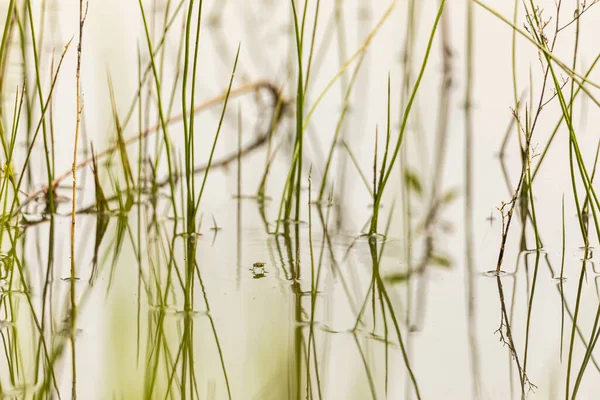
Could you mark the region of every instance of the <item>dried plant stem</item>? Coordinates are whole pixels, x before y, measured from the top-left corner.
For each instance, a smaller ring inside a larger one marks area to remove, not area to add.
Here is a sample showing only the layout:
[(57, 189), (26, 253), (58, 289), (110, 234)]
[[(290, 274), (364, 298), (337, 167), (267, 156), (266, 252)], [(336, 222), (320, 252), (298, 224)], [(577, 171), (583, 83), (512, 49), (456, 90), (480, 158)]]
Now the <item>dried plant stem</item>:
[(77, 379), (76, 368), (76, 347), (75, 343), (76, 325), (76, 307), (75, 284), (76, 274), (75, 251), (76, 211), (77, 177), (77, 155), (83, 105), (81, 93), (81, 59), (83, 30), (87, 8), (87, 2), (85, 12), (83, 6), (83, 0), (79, 0), (79, 38), (77, 48), (76, 87), (76, 122), (74, 142), (72, 172), (72, 203), (71, 230), (71, 255), (70, 282), (70, 332), (71, 352), (72, 374), (72, 399), (75, 400), (77, 397), (76, 383)]
[[(32, 201), (41, 195), (48, 193), (51, 185), (53, 190), (57, 188), (59, 184), (76, 170), (92, 164), (93, 160), (91, 157), (78, 163), (72, 168), (55, 177), (51, 184), (43, 187), (27, 195), (15, 212), (15, 214)], [(258, 81), (241, 86), (234, 90), (232, 89), (229, 95), (230, 98), (262, 89), (267, 89), (276, 100), (280, 97), (279, 90), (275, 85), (267, 81)], [(194, 108), (194, 113), (204, 111), (221, 103), (225, 100), (227, 94), (222, 94), (207, 101), (199, 105)], [(155, 125), (145, 130), (139, 134), (123, 141), (125, 146), (133, 144), (151, 134), (159, 131), (161, 125)], [(97, 153), (95, 157), (98, 160), (111, 154), (119, 148), (119, 144), (115, 144), (101, 152)], [(169, 124), (181, 121), (183, 118), (183, 114), (178, 114), (169, 118), (165, 123)]]

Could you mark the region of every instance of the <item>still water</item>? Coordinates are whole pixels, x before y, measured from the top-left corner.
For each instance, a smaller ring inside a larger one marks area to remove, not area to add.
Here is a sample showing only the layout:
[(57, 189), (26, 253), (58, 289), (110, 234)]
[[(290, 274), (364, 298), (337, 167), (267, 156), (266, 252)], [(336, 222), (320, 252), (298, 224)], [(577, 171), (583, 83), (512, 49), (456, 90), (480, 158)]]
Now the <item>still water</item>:
[[(569, 131), (564, 123), (552, 134), (563, 113), (551, 76), (547, 78), (544, 54), (518, 32), (513, 40), (512, 20), (524, 35), (528, 33), (525, 4), (488, 1), (496, 15), (474, 1), (446, 3), (380, 207), (377, 236), (365, 237), (373, 211), (374, 157), (378, 174), (384, 159), (389, 104), (391, 148), (397, 143), (409, 96), (418, 77), (440, 2), (436, 1), (309, 1), (305, 18), (304, 69), (310, 61), (310, 78), (306, 88), (299, 221), (278, 221), (280, 203), (294, 152), (298, 63), (292, 1), (203, 1), (194, 104), (204, 107), (196, 114), (193, 155), (195, 194), (203, 187), (194, 236), (184, 229), (185, 182), (180, 175), (171, 191), (158, 104), (140, 3), (112, 0), (89, 3), (83, 34), (81, 78), (83, 105), (79, 160), (91, 160), (91, 150), (113, 149), (111, 155), (99, 158), (97, 184), (90, 163), (78, 170), (75, 248), (76, 352), (71, 343), (71, 174), (76, 106), (76, 78), (79, 2), (31, 1), (40, 59), (41, 86), (47, 95), (63, 49), (71, 38), (52, 96), (52, 166), (55, 177), (68, 171), (56, 190), (57, 208), (51, 219), (43, 189), (48, 185), (46, 154), (41, 138), (34, 144), (21, 201), (40, 191), (15, 213), (3, 212), (0, 329), (4, 349), (0, 361), (0, 391), (5, 398), (67, 398), (72, 395), (74, 365), (77, 396), (82, 399), (194, 398), (219, 399), (545, 399), (571, 397), (577, 381), (577, 398), (594, 399), (600, 391), (598, 350), (585, 351), (598, 337), (597, 313), (600, 306), (600, 269), (594, 249), (599, 246), (593, 223), (596, 202), (586, 200), (586, 189), (576, 169), (577, 203), (571, 181)], [(189, 2), (156, 0), (143, 2), (152, 43), (156, 46), (168, 26), (164, 45), (156, 57), (165, 109), (175, 120), (168, 123), (174, 166), (180, 171), (186, 159), (181, 94), (181, 46)], [(12, 125), (16, 91), (26, 82), (26, 104), (18, 130), (14, 164), (22, 169), (30, 137), (40, 117), (31, 34), (13, 23), (2, 89), (3, 130)], [(593, 32), (600, 20), (600, 11), (591, 0), (575, 14), (576, 2), (562, 2), (558, 19), (555, 1), (537, 1), (550, 42), (560, 26), (552, 56), (570, 66), (575, 52), (578, 83), (600, 52)], [(589, 176), (595, 168), (600, 118), (595, 99), (600, 73), (592, 70), (586, 90), (573, 103), (572, 126)], [(573, 76), (558, 70), (559, 87), (569, 100)], [(118, 132), (131, 143), (127, 148), (131, 182), (118, 146)], [(220, 97), (228, 87), (239, 45), (239, 57), (225, 114)], [(25, 27), (31, 25), (25, 4), (17, 4), (13, 16)], [(589, 220), (589, 244), (582, 239), (578, 207)], [(98, 184), (103, 190), (111, 211), (98, 212)], [(534, 176), (530, 191), (519, 184), (523, 170)], [(495, 273), (506, 228), (501, 274)], [(192, 236), (195, 264), (184, 248)], [(2, 0), (0, 14), (4, 22), (10, 1)], [(205, 169), (218, 131), (210, 172)], [(13, 195), (7, 190), (1, 202), (10, 206)], [(473, 12), (470, 36), (467, 14), (469, 3)], [(139, 71), (146, 76), (138, 98)], [(470, 107), (465, 108), (468, 86), (472, 85)], [(525, 144), (535, 115), (535, 129)]]

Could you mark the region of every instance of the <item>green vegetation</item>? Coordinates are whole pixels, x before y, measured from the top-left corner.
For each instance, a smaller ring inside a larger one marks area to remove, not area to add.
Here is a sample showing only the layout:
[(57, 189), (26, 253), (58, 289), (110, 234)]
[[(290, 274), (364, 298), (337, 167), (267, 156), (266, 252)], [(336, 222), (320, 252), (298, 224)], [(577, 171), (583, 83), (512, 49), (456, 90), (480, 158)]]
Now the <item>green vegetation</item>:
[[(98, 4), (8, 0), (0, 11), (3, 24), (0, 53), (0, 395), (7, 398), (280, 399), (439, 398), (453, 392), (460, 398), (589, 398), (598, 392), (600, 319), (595, 251), (600, 235), (600, 203), (595, 186), (600, 144), (596, 134), (599, 85), (595, 68), (600, 56), (590, 32), (597, 23), (597, 0), (547, 5), (535, 0), (497, 4), (480, 0), (424, 2), (323, 2), (319, 0), (260, 2), (169, 0)], [(491, 53), (497, 70), (486, 70)]]

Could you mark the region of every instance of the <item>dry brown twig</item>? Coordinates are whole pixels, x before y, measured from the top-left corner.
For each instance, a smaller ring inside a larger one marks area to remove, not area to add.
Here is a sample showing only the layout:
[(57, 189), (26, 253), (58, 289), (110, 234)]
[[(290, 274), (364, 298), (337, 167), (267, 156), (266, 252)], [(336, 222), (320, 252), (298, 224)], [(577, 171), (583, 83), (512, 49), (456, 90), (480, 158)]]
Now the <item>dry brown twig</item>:
[(76, 400), (77, 394), (76, 341), (76, 326), (77, 308), (75, 288), (76, 274), (76, 259), (75, 255), (76, 245), (76, 205), (77, 165), (78, 145), (80, 133), (82, 112), (84, 107), (81, 89), (81, 69), (83, 30), (88, 10), (88, 4), (86, 0), (84, 11), (84, 1), (79, 0), (79, 38), (77, 47), (76, 74), (76, 121), (73, 152), (72, 177), (72, 203), (71, 232), (71, 239), (70, 254), (71, 258), (70, 273), (70, 311), (69, 309), (70, 321), (69, 338), (71, 345), (72, 388), (72, 399)]
[[(47, 196), (50, 188), (54, 191), (62, 181), (63, 181), (75, 171), (92, 164), (93, 160), (92, 157), (78, 163), (68, 170), (59, 175), (53, 180), (51, 185), (47, 185), (27, 195), (14, 212), (13, 215), (17, 214), (30, 203), (41, 196)], [(231, 90), (229, 97), (235, 97), (252, 92), (256, 92), (262, 89), (268, 90), (275, 102), (282, 101), (279, 89), (273, 83), (263, 80), (258, 81), (246, 84), (236, 89)], [(211, 108), (223, 102), (227, 94), (223, 94), (213, 98), (199, 105), (194, 108), (194, 113), (198, 113)], [(141, 135), (137, 135), (125, 140), (124, 144), (127, 146), (132, 144), (147, 136), (160, 130), (160, 125), (156, 125), (143, 131)], [(96, 159), (100, 159), (109, 155), (118, 149), (118, 143), (95, 155)], [(166, 124), (170, 124), (181, 121), (183, 117), (182, 113), (169, 118)]]

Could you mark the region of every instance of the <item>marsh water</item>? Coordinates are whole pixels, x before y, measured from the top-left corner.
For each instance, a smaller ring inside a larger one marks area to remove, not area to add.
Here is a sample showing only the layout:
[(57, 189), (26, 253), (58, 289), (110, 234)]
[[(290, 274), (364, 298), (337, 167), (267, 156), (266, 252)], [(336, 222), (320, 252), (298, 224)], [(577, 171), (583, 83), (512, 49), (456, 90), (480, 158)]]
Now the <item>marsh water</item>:
[[(76, 184), (75, 242), (71, 242), (73, 141), (77, 114), (76, 78), (79, 2), (1, 0), (0, 16), (10, 27), (2, 62), (2, 132), (6, 143), (16, 143), (13, 157), (3, 145), (0, 316), (0, 392), (3, 398), (158, 399), (440, 399), (597, 398), (600, 388), (600, 352), (594, 348), (599, 333), (600, 269), (594, 248), (600, 246), (594, 225), (598, 205), (592, 194), (600, 119), (595, 99), (600, 73), (593, 71), (580, 83), (600, 52), (595, 30), (600, 20), (600, 6), (567, 1), (538, 1), (485, 3), (462, 1), (445, 3), (429, 52), (428, 43), (441, 1), (307, 1), (303, 61), (310, 70), (301, 120), (303, 136), (296, 218), (286, 219), (280, 212), (297, 141), (298, 56), (292, 3), (302, 12), (306, 3), (285, 1), (203, 1), (195, 88), (195, 123), (193, 144), (184, 140), (181, 97), (182, 51), (189, 2), (157, 0), (141, 2), (109, 0), (87, 4), (81, 51), (81, 127)], [(572, 103), (569, 128), (564, 123), (553, 133), (564, 112), (541, 50), (528, 40), (527, 13), (534, 3), (552, 39), (557, 18), (561, 28), (551, 54), (573, 68), (578, 75), (557, 72), (558, 85), (568, 100), (579, 85), (587, 89)], [(187, 188), (192, 187), (199, 205), (192, 233), (185, 226)], [(592, 185), (573, 166), (573, 131)], [(381, 204), (375, 201), (381, 165), (391, 167)], [(192, 145), (193, 184), (182, 175)], [(23, 187), (13, 193), (9, 169), (18, 178), (23, 165)], [(38, 88), (52, 100), (48, 110), (41, 111)], [(397, 158), (385, 146), (388, 131), (392, 150), (403, 131)], [(367, 234), (378, 203), (377, 234)], [(152, 69), (145, 27), (156, 52)], [(168, 116), (168, 135), (161, 123), (160, 106)], [(419, 85), (412, 106), (407, 106), (417, 81)], [(49, 176), (62, 178), (49, 190)]]

